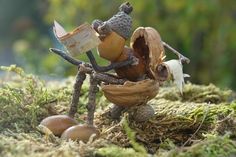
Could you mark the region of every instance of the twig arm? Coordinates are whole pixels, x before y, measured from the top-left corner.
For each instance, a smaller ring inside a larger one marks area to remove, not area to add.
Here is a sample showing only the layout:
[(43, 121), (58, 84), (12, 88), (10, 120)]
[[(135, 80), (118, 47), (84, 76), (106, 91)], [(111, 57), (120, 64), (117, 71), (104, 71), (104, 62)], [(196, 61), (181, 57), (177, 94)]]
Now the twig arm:
[(93, 69), (97, 72), (106, 72), (113, 69), (118, 68), (120, 68), (124, 66), (130, 65), (134, 63), (134, 60), (131, 58), (130, 58), (127, 60), (120, 62), (111, 63), (110, 65), (106, 66), (99, 66), (96, 61), (94, 56), (93, 55), (91, 51), (90, 51), (86, 52), (86, 53), (89, 59), (91, 64), (92, 64)]
[(77, 66), (83, 63), (84, 63), (84, 62), (77, 60), (73, 58), (63, 51), (55, 48), (50, 48), (49, 50), (54, 53), (60, 56), (67, 61), (72, 64)]

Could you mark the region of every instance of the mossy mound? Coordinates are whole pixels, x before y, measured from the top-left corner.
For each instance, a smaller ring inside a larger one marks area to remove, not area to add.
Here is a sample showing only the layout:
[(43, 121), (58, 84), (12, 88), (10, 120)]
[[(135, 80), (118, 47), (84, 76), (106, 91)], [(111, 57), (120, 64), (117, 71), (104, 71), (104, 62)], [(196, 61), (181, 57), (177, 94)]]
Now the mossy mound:
[[(42, 119), (50, 115), (61, 114), (67, 114), (72, 92), (73, 78), (57, 81), (43, 81), (32, 75), (25, 74), (23, 70), (15, 66), (0, 68), (6, 71), (11, 71), (16, 75), (8, 74), (0, 80), (0, 150), (0, 156), (60, 156), (64, 157), (75, 156), (157, 156), (225, 156), (236, 155), (236, 144), (235, 140), (236, 134), (236, 104), (231, 91), (219, 89), (213, 85), (203, 86), (194, 85), (189, 83), (184, 88), (183, 95), (180, 95), (174, 87), (162, 87), (157, 97), (149, 102), (155, 108), (155, 116), (146, 122), (138, 123), (130, 119), (126, 113), (120, 121), (114, 121), (109, 118), (104, 110), (110, 105), (99, 92), (97, 99), (97, 109), (95, 122), (101, 133), (101, 137), (95, 141), (85, 144), (80, 142), (64, 141), (57, 137), (49, 137), (39, 132), (37, 126)], [(76, 119), (84, 124), (84, 117), (86, 117), (85, 106), (87, 99), (88, 84), (84, 84), (80, 100), (80, 105)]]

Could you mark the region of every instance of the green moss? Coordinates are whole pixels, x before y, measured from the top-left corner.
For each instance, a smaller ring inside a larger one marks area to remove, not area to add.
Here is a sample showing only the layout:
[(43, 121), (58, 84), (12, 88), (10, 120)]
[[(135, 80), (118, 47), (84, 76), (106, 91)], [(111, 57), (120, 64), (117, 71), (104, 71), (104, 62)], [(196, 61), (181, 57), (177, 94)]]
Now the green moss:
[[(132, 157), (130, 156), (135, 157), (144, 157), (146, 156), (142, 153), (136, 152), (134, 149), (130, 148), (123, 148), (116, 146), (111, 146), (107, 147), (101, 148), (97, 150), (96, 155), (98, 155), (104, 157)], [(147, 157), (147, 154), (146, 155)]]
[[(69, 106), (73, 86), (74, 78), (70, 78), (58, 81), (44, 81), (33, 75), (27, 74), (20, 68), (15, 66), (9, 67), (1, 67), (2, 70), (9, 71), (9, 74), (1, 80), (0, 89), (0, 156), (7, 156), (11, 157), (18, 156), (59, 156), (63, 157), (76, 156), (92, 156), (96, 155), (105, 156), (152, 156), (147, 153), (154, 153), (154, 156), (179, 156), (183, 157), (194, 156), (228, 156), (236, 151), (234, 139), (236, 136), (236, 103), (232, 99), (230, 90), (223, 90), (218, 88), (213, 85), (203, 86), (194, 85), (189, 83), (185, 86), (183, 95), (182, 97), (174, 87), (162, 87), (157, 97), (149, 102), (155, 108), (155, 116), (147, 122), (141, 123), (134, 122), (130, 119), (121, 122), (112, 120), (107, 117), (103, 109), (110, 104), (102, 97), (102, 92), (98, 94), (97, 101), (96, 124), (102, 133), (99, 139), (87, 144), (65, 141), (58, 138), (51, 140), (46, 136), (39, 133), (36, 127), (42, 119), (50, 115), (59, 114), (66, 114)], [(85, 105), (88, 97), (88, 83), (85, 81), (80, 98), (80, 107), (75, 117), (82, 122), (86, 112)], [(105, 130), (111, 130), (106, 132)]]
[(222, 136), (211, 135), (207, 135), (205, 140), (198, 142), (189, 147), (187, 147), (175, 148), (171, 150), (167, 150), (161, 149), (158, 151), (157, 156), (164, 157), (217, 157), (215, 156), (223, 157), (227, 157), (232, 155), (232, 156), (236, 154), (236, 142), (230, 139), (228, 135)]
[[(13, 65), (9, 67), (1, 67), (2, 70), (9, 71), (10, 78), (8, 81), (4, 81), (0, 87), (0, 108), (4, 109), (0, 111), (1, 118), (0, 121), (0, 132), (4, 131), (7, 128), (13, 130), (24, 131), (28, 132), (36, 127), (40, 122), (44, 118), (50, 115), (59, 114), (65, 114), (67, 113), (71, 97), (72, 89), (72, 81), (63, 81), (59, 82), (47, 83), (32, 75), (27, 74), (26, 75), (22, 69)], [(84, 113), (86, 111), (85, 107), (87, 95), (86, 93), (88, 88), (85, 84), (81, 93), (81, 100), (80, 102), (81, 106), (78, 110), (80, 114)]]
[(175, 101), (190, 102), (202, 103), (204, 102), (208, 103), (212, 103), (216, 104), (229, 101), (231, 94), (232, 96), (232, 91), (230, 90), (223, 90), (217, 87), (212, 84), (206, 85), (208, 86), (200, 85), (194, 85), (190, 83), (186, 83), (183, 90), (183, 95), (181, 95), (176, 87), (162, 87), (160, 90), (160, 94), (158, 94), (157, 98), (163, 98), (167, 100)]

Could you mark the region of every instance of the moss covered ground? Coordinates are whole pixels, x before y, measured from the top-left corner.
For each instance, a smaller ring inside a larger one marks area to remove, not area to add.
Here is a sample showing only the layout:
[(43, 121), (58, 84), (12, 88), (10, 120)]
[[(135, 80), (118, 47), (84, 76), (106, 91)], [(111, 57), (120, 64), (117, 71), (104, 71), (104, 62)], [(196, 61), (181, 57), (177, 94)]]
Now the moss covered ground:
[[(177, 156), (184, 157), (200, 156), (213, 157), (236, 156), (236, 101), (235, 94), (229, 90), (219, 88), (211, 84), (205, 86), (188, 83), (185, 87), (182, 95), (180, 95), (176, 88), (168, 85), (161, 87), (158, 96), (149, 102), (155, 110), (155, 116), (146, 122), (139, 123), (131, 120), (126, 112), (120, 120), (114, 121), (106, 114), (111, 104), (99, 93), (97, 97), (97, 106), (95, 122), (101, 133), (100, 138), (86, 143), (70, 141), (66, 141), (51, 135), (46, 135), (40, 132), (38, 125), (42, 119), (48, 116), (58, 114), (67, 114), (71, 97), (73, 82), (73, 78), (62, 80), (45, 81), (33, 75), (27, 74), (20, 68), (15, 66), (9, 67), (1, 67), (1, 70), (8, 71), (0, 80), (0, 156), (7, 157), (20, 156), (18, 157), (31, 156), (60, 157), (83, 156), (102, 156), (106, 157), (145, 156), (168, 156), (173, 157)], [(79, 122), (84, 123), (86, 116), (86, 111), (85, 106), (87, 99), (88, 84), (84, 84), (81, 96), (80, 106), (76, 118)]]

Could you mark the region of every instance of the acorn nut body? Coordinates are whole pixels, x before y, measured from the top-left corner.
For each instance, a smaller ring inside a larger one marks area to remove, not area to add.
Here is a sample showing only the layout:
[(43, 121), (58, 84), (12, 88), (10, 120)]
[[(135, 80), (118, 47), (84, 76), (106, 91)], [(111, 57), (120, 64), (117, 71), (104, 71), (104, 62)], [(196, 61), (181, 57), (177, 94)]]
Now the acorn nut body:
[(45, 126), (46, 127), (51, 131), (52, 131), (53, 134), (57, 136), (60, 136), (64, 131), (65, 130), (70, 127), (78, 124), (77, 121), (66, 115), (55, 115), (48, 117), (42, 120), (40, 124), (41, 125)]
[(100, 136), (99, 135), (99, 131), (93, 126), (87, 125), (75, 125), (77, 126), (73, 126), (64, 131), (61, 137), (61, 138), (66, 139), (70, 139), (75, 141), (76, 140), (85, 142), (89, 142), (88, 141), (91, 135), (96, 134), (95, 138), (96, 137)]
[(113, 32), (107, 36), (102, 42), (102, 43), (98, 45), (98, 50), (99, 56), (100, 56), (105, 59), (110, 61), (114, 61), (121, 55), (125, 45), (125, 39), (121, 37), (121, 36), (114, 32)]

